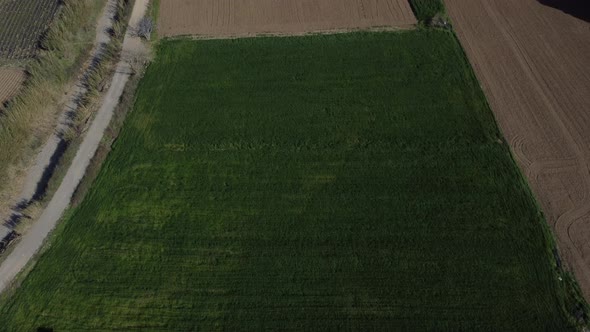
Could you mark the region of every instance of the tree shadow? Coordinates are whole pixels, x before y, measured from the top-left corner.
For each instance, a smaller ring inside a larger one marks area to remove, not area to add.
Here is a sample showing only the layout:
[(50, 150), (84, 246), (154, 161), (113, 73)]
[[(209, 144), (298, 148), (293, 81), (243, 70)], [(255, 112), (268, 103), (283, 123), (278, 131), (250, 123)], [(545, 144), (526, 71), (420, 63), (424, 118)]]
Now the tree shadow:
[(552, 7), (570, 15), (590, 23), (590, 1), (586, 0), (538, 0), (538, 2), (546, 6)]
[(52, 332), (54, 331), (53, 328), (45, 327), (42, 326), (37, 328), (37, 332)]

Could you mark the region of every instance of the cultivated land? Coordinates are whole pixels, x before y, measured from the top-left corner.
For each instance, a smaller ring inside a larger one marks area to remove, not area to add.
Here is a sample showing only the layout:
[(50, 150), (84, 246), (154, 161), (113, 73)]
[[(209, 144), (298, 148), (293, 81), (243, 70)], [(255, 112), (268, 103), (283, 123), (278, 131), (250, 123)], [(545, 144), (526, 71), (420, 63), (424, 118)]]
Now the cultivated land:
[(8, 100), (15, 95), (18, 90), (23, 83), (25, 79), (25, 74), (23, 70), (14, 68), (0, 68), (0, 112), (2, 109), (2, 103)]
[(160, 2), (158, 30), (159, 36), (193, 35), (222, 37), (252, 35), (264, 33), (277, 34), (300, 34), (308, 32), (331, 30), (347, 30), (360, 28), (408, 26), (417, 23), (407, 0), (243, 0), (166, 0)]
[(59, 228), (51, 246), (16, 293), (0, 305), (0, 320), (5, 330), (32, 330), (41, 326), (57, 330), (88, 329), (263, 330), (344, 329), (389, 330), (397, 328), (463, 330), (567, 330), (563, 286), (557, 281), (542, 218), (495, 126), (492, 115), (452, 33), (422, 30), (399, 33), (363, 33), (293, 38), (261, 38), (194, 42), (186, 40), (160, 42), (158, 54), (141, 85), (136, 105), (86, 201)]
[(59, 6), (60, 0), (0, 0), (0, 58), (17, 59), (27, 58), (33, 56), (37, 50), (41, 36), (47, 29)]
[(590, 24), (551, 7), (544, 6), (536, 0), (511, 1), (506, 0), (473, 1), (467, 0), (446, 0), (447, 8), (458, 34), (479, 78), (501, 128), (541, 204), (548, 221), (554, 229), (562, 256), (573, 269), (586, 298), (590, 299), (590, 73)]

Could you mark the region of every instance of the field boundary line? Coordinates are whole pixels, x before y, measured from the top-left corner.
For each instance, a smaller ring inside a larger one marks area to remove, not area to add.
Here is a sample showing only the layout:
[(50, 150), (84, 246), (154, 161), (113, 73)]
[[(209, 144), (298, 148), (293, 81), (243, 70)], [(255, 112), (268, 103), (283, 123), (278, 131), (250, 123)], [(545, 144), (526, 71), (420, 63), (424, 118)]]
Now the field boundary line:
[(345, 34), (359, 32), (402, 32), (416, 29), (418, 25), (412, 24), (408, 25), (392, 26), (378, 26), (367, 28), (356, 28), (338, 29), (320, 30), (311, 32), (291, 33), (250, 33), (231, 35), (205, 35), (191, 34), (170, 36), (162, 37), (162, 39), (173, 40), (183, 39), (202, 40), (223, 40), (232, 39), (253, 38), (276, 37), (302, 37), (307, 36), (328, 35)]
[[(531, 65), (531, 61), (513, 36), (487, 2), (483, 2), (483, 7), (493, 21), (511, 49), (537, 95), (546, 107), (550, 116), (560, 129), (562, 136), (573, 150), (575, 154), (575, 163), (578, 168), (578, 172), (582, 181), (583, 190), (582, 195), (582, 202), (587, 202), (573, 207), (566, 211), (556, 216), (554, 224), (555, 231), (555, 237), (560, 238), (562, 234), (566, 234), (564, 241), (567, 246), (561, 246), (560, 250), (567, 252), (575, 257), (573, 261), (579, 271), (580, 271), (586, 276), (590, 276), (590, 268), (583, 264), (577, 263), (583, 260), (583, 253), (578, 246), (576, 246), (572, 237), (570, 229), (577, 220), (589, 214), (590, 214), (590, 200), (588, 202), (590, 186), (590, 172), (585, 153), (579, 142), (583, 141), (575, 131), (571, 129), (571, 125), (559, 115), (555, 105), (555, 100), (549, 97), (544, 84), (540, 83), (542, 79), (538, 77)], [(547, 165), (542, 163), (532, 163), (526, 173), (532, 175), (531, 180), (538, 181), (538, 177), (542, 171), (544, 171)]]

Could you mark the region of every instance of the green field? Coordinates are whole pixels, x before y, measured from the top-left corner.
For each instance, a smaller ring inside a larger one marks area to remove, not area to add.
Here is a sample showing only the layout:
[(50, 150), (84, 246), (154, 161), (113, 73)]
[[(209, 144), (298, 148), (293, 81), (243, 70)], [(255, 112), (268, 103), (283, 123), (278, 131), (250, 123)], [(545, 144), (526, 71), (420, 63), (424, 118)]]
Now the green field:
[(395, 33), (361, 33), (321, 36), (203, 41), (161, 41), (157, 56), (141, 84), (134, 109), (88, 197), (59, 228), (52, 245), (14, 295), (0, 304), (1, 329), (30, 331), (42, 326), (62, 330), (107, 329), (234, 330), (394, 330), (398, 329), (568, 331), (564, 291), (557, 280), (542, 219), (494, 123), (493, 117), (453, 34), (433, 29)]

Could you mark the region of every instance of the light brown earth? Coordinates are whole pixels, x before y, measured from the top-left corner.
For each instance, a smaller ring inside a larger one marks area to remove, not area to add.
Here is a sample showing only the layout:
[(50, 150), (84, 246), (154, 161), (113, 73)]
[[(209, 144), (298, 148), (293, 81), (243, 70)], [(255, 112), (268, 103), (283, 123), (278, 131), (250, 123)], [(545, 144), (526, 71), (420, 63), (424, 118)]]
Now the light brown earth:
[(165, 0), (160, 2), (160, 9), (158, 27), (159, 35), (165, 37), (183, 35), (194, 35), (212, 37), (223, 37), (244, 36), (260, 34), (300, 34), (310, 32), (358, 29), (380, 27), (406, 27), (417, 23), (407, 0)]
[[(13, 97), (18, 91), (21, 86), (24, 82), (26, 77), (24, 71), (20, 69), (14, 68), (0, 68), (0, 105), (5, 101)], [(2, 107), (0, 106), (0, 110)]]
[(534, 0), (446, 0), (447, 9), (459, 38), (473, 66), (498, 122), (521, 168), (525, 173), (547, 219), (554, 231), (562, 258), (573, 271), (587, 300), (590, 300), (590, 56), (590, 24), (551, 7), (545, 6)]

